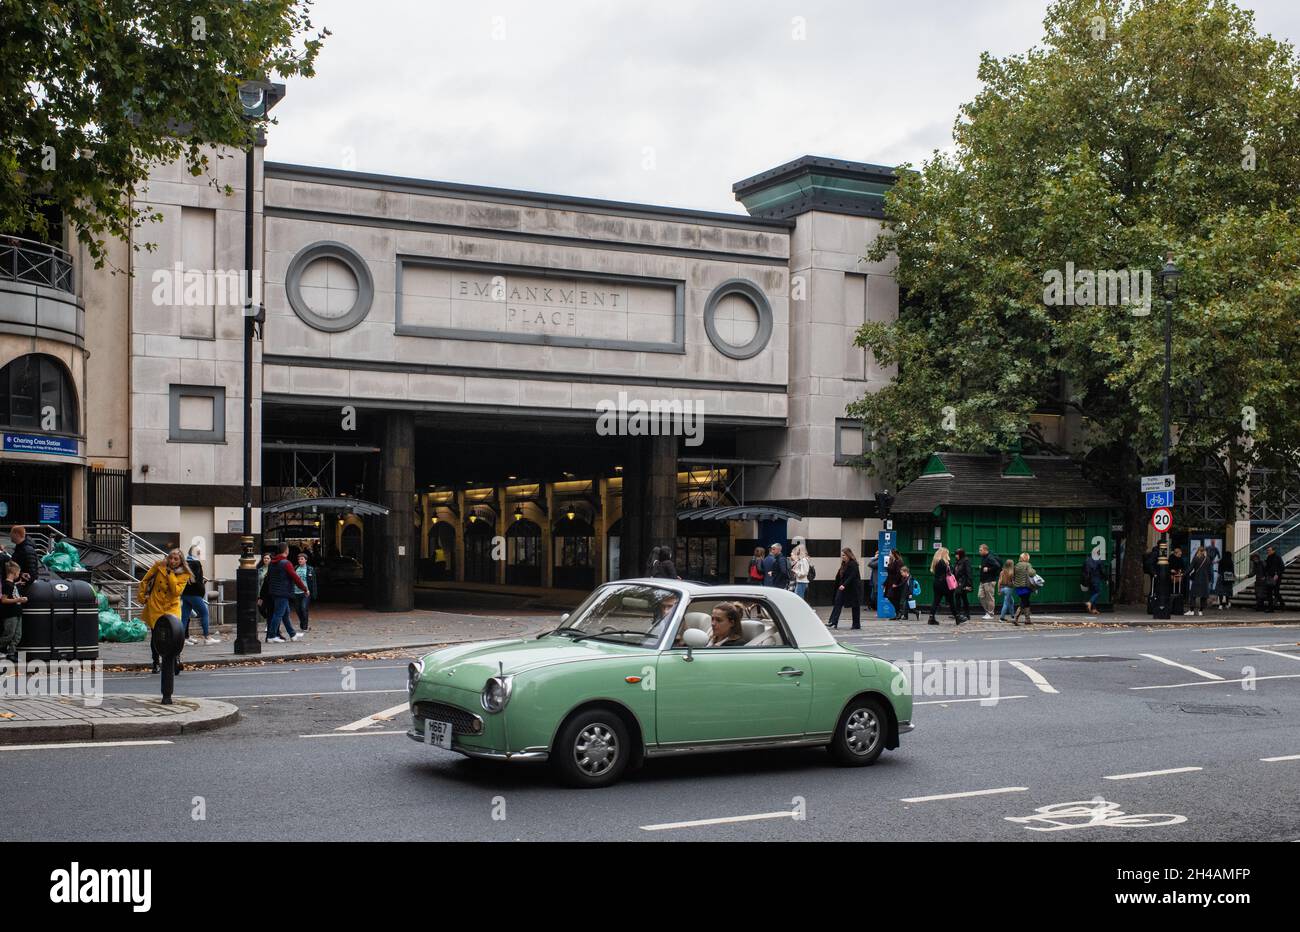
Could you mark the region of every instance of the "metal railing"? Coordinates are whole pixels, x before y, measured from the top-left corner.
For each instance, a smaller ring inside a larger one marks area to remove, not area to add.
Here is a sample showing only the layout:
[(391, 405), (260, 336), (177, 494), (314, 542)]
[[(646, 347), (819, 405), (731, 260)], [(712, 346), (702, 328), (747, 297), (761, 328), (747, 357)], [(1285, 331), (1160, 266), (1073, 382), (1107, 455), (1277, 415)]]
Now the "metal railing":
[(72, 256), (61, 248), (37, 241), (0, 233), (0, 280), (5, 280), (48, 287), (75, 294)]
[(1234, 594), (1238, 594), (1253, 584), (1253, 577), (1249, 574), (1252, 558), (1265, 552), (1269, 546), (1275, 547), (1282, 559), (1284, 568), (1300, 556), (1300, 515), (1296, 515), (1277, 526), (1274, 531), (1262, 536), (1245, 549), (1239, 548), (1234, 554), (1234, 570), (1236, 574), (1236, 581), (1234, 585)]

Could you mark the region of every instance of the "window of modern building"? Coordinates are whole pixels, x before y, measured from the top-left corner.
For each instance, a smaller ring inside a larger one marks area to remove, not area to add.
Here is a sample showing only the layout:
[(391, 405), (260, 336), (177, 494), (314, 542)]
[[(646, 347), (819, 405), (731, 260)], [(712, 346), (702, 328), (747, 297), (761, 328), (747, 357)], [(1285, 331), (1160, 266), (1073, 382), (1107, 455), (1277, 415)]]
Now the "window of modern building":
[(78, 433), (78, 409), (75, 389), (65, 367), (55, 358), (40, 354), (29, 354), (14, 360), (0, 369), (0, 426), (20, 430), (33, 430), (69, 434)]

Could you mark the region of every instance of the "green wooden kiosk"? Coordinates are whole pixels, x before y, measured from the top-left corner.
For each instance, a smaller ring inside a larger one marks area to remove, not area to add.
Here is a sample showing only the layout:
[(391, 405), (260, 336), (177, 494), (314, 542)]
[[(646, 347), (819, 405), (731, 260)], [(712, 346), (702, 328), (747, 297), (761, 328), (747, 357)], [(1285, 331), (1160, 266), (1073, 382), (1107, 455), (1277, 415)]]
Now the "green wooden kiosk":
[[(1004, 456), (935, 452), (919, 477), (897, 492), (891, 511), (900, 552), (923, 589), (917, 606), (930, 606), (933, 596), (930, 563), (937, 547), (964, 548), (972, 563), (974, 591), (969, 595), (973, 614), (978, 606), (978, 546), (985, 542), (1000, 561), (1015, 560), (1025, 551), (1046, 584), (1034, 597), (1034, 607), (1081, 609), (1085, 596), (1079, 583), (1083, 561), (1098, 544), (1104, 545), (1104, 562), (1113, 566), (1112, 518), (1118, 515), (1120, 504), (1084, 478), (1078, 464), (1066, 457), (1012, 454)], [(1109, 581), (1102, 590), (1101, 606), (1110, 604)]]

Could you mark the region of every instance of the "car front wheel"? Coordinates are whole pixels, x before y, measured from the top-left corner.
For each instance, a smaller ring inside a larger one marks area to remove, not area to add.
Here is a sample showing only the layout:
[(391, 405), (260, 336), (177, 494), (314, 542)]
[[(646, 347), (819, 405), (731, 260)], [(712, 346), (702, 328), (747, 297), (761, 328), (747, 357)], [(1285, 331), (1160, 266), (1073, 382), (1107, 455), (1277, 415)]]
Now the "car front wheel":
[(828, 749), (839, 763), (848, 766), (864, 766), (875, 762), (883, 751), (888, 725), (888, 718), (879, 700), (866, 696), (854, 701), (844, 710)]
[(596, 788), (611, 785), (621, 777), (631, 757), (630, 739), (626, 728), (619, 716), (605, 709), (593, 709), (574, 716), (561, 729), (550, 755), (550, 761), (561, 781), (571, 786), (581, 788)]

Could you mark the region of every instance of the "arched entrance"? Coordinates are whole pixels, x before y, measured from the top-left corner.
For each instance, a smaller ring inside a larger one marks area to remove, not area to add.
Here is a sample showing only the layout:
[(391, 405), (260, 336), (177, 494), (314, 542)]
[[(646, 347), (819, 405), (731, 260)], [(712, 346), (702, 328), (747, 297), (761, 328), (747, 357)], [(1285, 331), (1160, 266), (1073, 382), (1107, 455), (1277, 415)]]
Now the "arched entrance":
[(428, 535), (429, 571), (428, 578), (436, 581), (455, 580), (455, 560), (456, 544), (454, 528), (449, 522), (438, 520), (429, 528)]
[(476, 515), (472, 515), (466, 522), (464, 530), (465, 548), (465, 582), (496, 583), (495, 565), (492, 558), (493, 528), (490, 522)]
[(553, 587), (586, 590), (595, 586), (595, 567), (594, 563), (595, 543), (595, 532), (593, 526), (581, 517), (575, 515), (571, 518), (566, 516), (557, 521), (553, 528), (554, 563), (553, 572)]
[(506, 583), (512, 585), (537, 586), (542, 585), (541, 562), (541, 527), (530, 520), (522, 518), (515, 521), (506, 532)]

